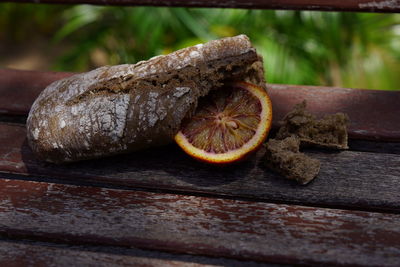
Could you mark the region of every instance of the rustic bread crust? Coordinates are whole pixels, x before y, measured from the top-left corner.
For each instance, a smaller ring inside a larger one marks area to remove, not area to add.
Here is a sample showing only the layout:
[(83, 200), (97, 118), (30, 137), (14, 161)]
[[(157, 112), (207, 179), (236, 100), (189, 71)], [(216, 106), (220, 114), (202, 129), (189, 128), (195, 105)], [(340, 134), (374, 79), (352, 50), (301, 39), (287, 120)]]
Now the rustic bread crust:
[(129, 152), (145, 148), (170, 143), (177, 132), (184, 117), (194, 113), (199, 97), (206, 95), (210, 90), (222, 86), (225, 81), (242, 80), (254, 83), (265, 88), (264, 74), (262, 60), (245, 35), (217, 40), (176, 51), (168, 55), (160, 56), (134, 64), (102, 67), (86, 73), (79, 74), (54, 82), (43, 91), (33, 104), (27, 120), (27, 136), (29, 144), (36, 155), (43, 160), (56, 163), (68, 162), (94, 158)]

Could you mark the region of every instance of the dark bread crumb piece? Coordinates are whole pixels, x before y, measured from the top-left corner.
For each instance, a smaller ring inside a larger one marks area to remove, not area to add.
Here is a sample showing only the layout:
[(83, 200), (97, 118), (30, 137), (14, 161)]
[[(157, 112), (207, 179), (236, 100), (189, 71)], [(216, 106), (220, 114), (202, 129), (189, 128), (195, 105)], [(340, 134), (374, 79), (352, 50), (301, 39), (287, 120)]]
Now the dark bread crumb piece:
[(349, 120), (347, 114), (339, 113), (325, 116), (322, 120), (317, 120), (315, 116), (305, 110), (306, 106), (306, 102), (304, 101), (301, 103), (296, 105), (293, 110), (286, 115), (283, 122), (283, 126), (279, 130), (276, 137), (278, 139), (282, 139), (294, 135), (298, 136), (301, 142), (301, 145), (309, 145), (326, 148), (339, 149), (348, 149), (348, 143), (347, 124)]
[(289, 179), (295, 180), (301, 184), (307, 184), (316, 177), (320, 169), (320, 164), (319, 160), (308, 157), (303, 153), (299, 152), (300, 141), (295, 135), (282, 140), (270, 139), (266, 145), (266, 165), (271, 169), (281, 174)]

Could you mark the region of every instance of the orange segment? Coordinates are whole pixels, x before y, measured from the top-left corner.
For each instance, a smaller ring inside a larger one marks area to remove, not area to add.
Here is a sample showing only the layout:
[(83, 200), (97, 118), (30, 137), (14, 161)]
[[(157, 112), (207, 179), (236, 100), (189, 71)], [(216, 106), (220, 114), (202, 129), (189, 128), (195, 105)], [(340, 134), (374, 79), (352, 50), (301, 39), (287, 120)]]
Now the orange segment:
[(243, 82), (237, 82), (213, 91), (207, 96), (199, 101), (199, 104), (194, 116), (182, 123), (181, 129), (175, 137), (177, 144), (188, 154), (197, 159), (211, 163), (229, 163), (238, 161), (257, 149), (263, 142), (267, 136), (271, 126), (272, 118), (272, 107), (270, 99), (268, 95), (264, 89), (255, 85)]

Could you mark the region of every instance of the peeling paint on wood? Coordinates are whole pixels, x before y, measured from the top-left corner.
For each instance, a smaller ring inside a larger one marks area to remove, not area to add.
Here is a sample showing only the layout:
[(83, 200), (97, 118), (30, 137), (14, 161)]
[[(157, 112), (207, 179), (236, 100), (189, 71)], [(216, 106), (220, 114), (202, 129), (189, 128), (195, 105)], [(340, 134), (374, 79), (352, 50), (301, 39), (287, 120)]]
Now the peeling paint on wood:
[(366, 8), (382, 10), (382, 9), (391, 10), (399, 10), (400, 8), (400, 1), (398, 0), (386, 0), (384, 1), (373, 1), (359, 4), (360, 9), (362, 9)]
[(0, 184), (0, 233), (15, 237), (25, 237), (79, 243), (100, 243), (108, 245), (130, 246), (148, 249), (155, 249), (173, 252), (220, 256), (240, 259), (283, 263), (324, 264), (334, 264), (396, 266), (400, 260), (400, 215), (283, 205), (244, 201), (121, 190), (1, 179)]
[(314, 205), (350, 207), (360, 209), (371, 209), (400, 211), (399, 185), (400, 169), (400, 155), (390, 154), (347, 151), (334, 153), (311, 152), (314, 157), (320, 159), (322, 163), (320, 173), (312, 183), (304, 187), (285, 179), (273, 173), (264, 167), (262, 155), (263, 149), (255, 156), (239, 164), (224, 168), (210, 166), (193, 160), (177, 147), (173, 145), (110, 158), (82, 162), (66, 165), (53, 165), (36, 160), (25, 141), (25, 130), (23, 126), (0, 124), (0, 156), (0, 172), (7, 172), (35, 176), (44, 176), (51, 180), (61, 178), (74, 182), (93, 183), (97, 182), (123, 186), (182, 191), (186, 193), (195, 192), (200, 192), (218, 195), (225, 195), (263, 200)]

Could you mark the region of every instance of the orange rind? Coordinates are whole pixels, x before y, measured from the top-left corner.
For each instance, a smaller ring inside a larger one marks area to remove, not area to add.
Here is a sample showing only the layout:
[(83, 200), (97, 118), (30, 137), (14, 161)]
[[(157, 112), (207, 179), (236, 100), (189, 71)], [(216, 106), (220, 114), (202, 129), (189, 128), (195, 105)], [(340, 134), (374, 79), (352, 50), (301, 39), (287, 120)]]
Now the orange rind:
[(270, 130), (272, 122), (272, 106), (270, 98), (264, 88), (245, 82), (235, 82), (213, 91), (207, 96), (199, 101), (199, 104), (194, 115), (182, 123), (181, 130), (175, 135), (175, 140), (180, 147), (188, 154), (194, 158), (208, 163), (217, 164), (227, 164), (239, 161), (258, 149), (266, 138)]

